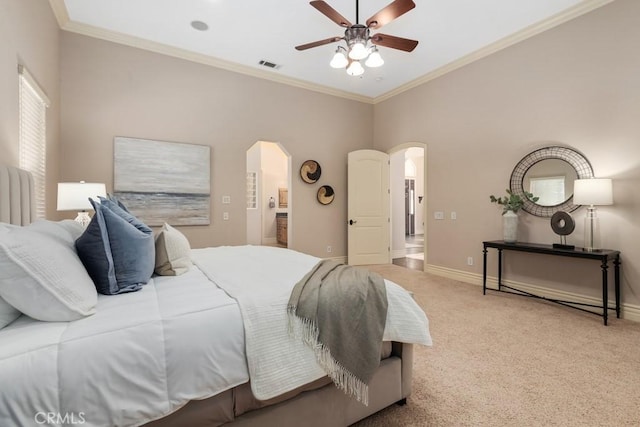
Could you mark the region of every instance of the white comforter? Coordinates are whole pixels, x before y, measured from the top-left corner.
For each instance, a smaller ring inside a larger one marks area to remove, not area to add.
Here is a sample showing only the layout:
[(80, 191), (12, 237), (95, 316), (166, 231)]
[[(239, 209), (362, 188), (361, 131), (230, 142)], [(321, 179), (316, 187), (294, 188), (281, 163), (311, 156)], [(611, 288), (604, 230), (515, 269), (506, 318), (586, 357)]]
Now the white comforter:
[[(292, 338), (288, 332), (287, 304), (293, 287), (321, 259), (291, 250), (259, 246), (237, 246), (200, 249), (192, 251), (192, 259), (209, 278), (238, 301), (244, 321), (247, 358), (251, 380), (252, 392), (259, 400), (267, 400), (324, 376), (324, 372), (316, 362), (314, 352), (299, 339)], [(391, 281), (385, 280), (388, 303), (388, 310), (383, 340), (430, 345), (431, 339), (426, 316), (407, 291)]]
[[(139, 291), (115, 296), (99, 296), (96, 315), (72, 322), (39, 322), (24, 315), (0, 331), (0, 427), (41, 425), (43, 420), (58, 421), (46, 425), (135, 426), (159, 418), (178, 409), (190, 400), (209, 397), (248, 381), (250, 370), (256, 396), (262, 398), (273, 396), (324, 375), (316, 363), (312, 352), (297, 341), (288, 337), (286, 323), (286, 306), (291, 288), (319, 259), (293, 251), (270, 248), (245, 246), (192, 250), (193, 259), (206, 273), (195, 267), (179, 277), (156, 277)], [(389, 307), (384, 339), (430, 345), (427, 318), (405, 290), (387, 280)]]
[(156, 277), (139, 291), (115, 296), (99, 296), (96, 315), (72, 322), (39, 322), (24, 315), (0, 331), (0, 423), (1, 427), (39, 425), (47, 418), (58, 422), (49, 425), (118, 426), (138, 425), (173, 412), (190, 400), (208, 397), (248, 381), (248, 374), (244, 353), (244, 332), (238, 306), (225, 292), (215, 286), (195, 267), (179, 277)]

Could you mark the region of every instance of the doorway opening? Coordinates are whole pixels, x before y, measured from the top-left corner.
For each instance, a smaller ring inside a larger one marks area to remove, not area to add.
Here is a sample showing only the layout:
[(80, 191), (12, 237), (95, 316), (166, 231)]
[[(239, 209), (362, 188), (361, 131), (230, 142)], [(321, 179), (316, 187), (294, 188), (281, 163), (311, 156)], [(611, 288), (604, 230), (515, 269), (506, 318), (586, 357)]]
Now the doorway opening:
[(280, 143), (262, 141), (258, 141), (249, 148), (246, 153), (246, 174), (247, 244), (267, 246), (290, 247), (291, 241), (290, 225), (292, 221), (291, 188), (291, 157)]
[(390, 163), (392, 236), (392, 263), (398, 265), (417, 270), (424, 271), (426, 255), (426, 215), (426, 145), (418, 143), (408, 143), (394, 148), (390, 154)]

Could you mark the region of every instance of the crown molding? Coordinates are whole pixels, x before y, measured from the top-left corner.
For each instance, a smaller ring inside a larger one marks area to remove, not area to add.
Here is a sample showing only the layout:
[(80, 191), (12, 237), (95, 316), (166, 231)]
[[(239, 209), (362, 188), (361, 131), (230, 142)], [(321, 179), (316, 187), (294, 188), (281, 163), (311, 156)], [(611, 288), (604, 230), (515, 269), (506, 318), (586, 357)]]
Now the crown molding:
[(55, 16), (57, 21), (60, 28), (63, 29), (64, 27), (70, 20), (66, 7), (64, 0), (49, 0), (50, 6)]
[(399, 94), (435, 79), (492, 54), (562, 24), (601, 7), (616, 0), (588, 0), (577, 5), (540, 22), (531, 25), (518, 32), (497, 41), (485, 47), (449, 63), (393, 90), (374, 98), (373, 103), (377, 104)]
[(276, 74), (272, 71), (261, 70), (163, 44), (71, 21), (68, 14), (64, 0), (48, 0), (60, 27), (63, 30), (124, 45), (170, 56), (254, 77), (351, 100), (369, 104), (377, 104), (444, 75), (492, 54), (557, 26), (610, 3), (616, 0), (587, 0), (575, 6), (502, 39), (428, 73), (391, 91), (374, 98), (343, 91), (293, 78)]

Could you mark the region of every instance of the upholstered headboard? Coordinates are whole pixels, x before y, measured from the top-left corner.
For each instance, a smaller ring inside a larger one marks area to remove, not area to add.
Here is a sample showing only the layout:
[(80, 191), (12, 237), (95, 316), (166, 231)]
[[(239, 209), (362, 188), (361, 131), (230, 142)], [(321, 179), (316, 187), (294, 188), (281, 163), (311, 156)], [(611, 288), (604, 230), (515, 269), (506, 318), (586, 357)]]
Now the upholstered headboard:
[(0, 165), (0, 222), (9, 223), (19, 225), (27, 225), (35, 220), (34, 182), (31, 174), (24, 170), (9, 166)]

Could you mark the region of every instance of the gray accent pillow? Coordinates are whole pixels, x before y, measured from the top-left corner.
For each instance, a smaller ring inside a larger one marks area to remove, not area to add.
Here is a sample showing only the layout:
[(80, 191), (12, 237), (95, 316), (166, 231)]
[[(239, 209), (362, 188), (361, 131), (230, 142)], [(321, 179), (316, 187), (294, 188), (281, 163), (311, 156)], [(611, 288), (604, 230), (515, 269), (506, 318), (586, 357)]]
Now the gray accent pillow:
[(155, 269), (155, 273), (159, 275), (172, 276), (180, 275), (188, 271), (192, 265), (190, 257), (191, 249), (188, 239), (178, 230), (166, 223), (165, 223), (157, 235), (155, 241), (156, 256)]
[(154, 269), (155, 259), (154, 239), (152, 230), (138, 219), (120, 207), (115, 202), (100, 197), (101, 203), (90, 199), (96, 213), (84, 233), (76, 240), (76, 246), (79, 256), (92, 279), (99, 293), (107, 295), (112, 295), (139, 290), (150, 279)]

